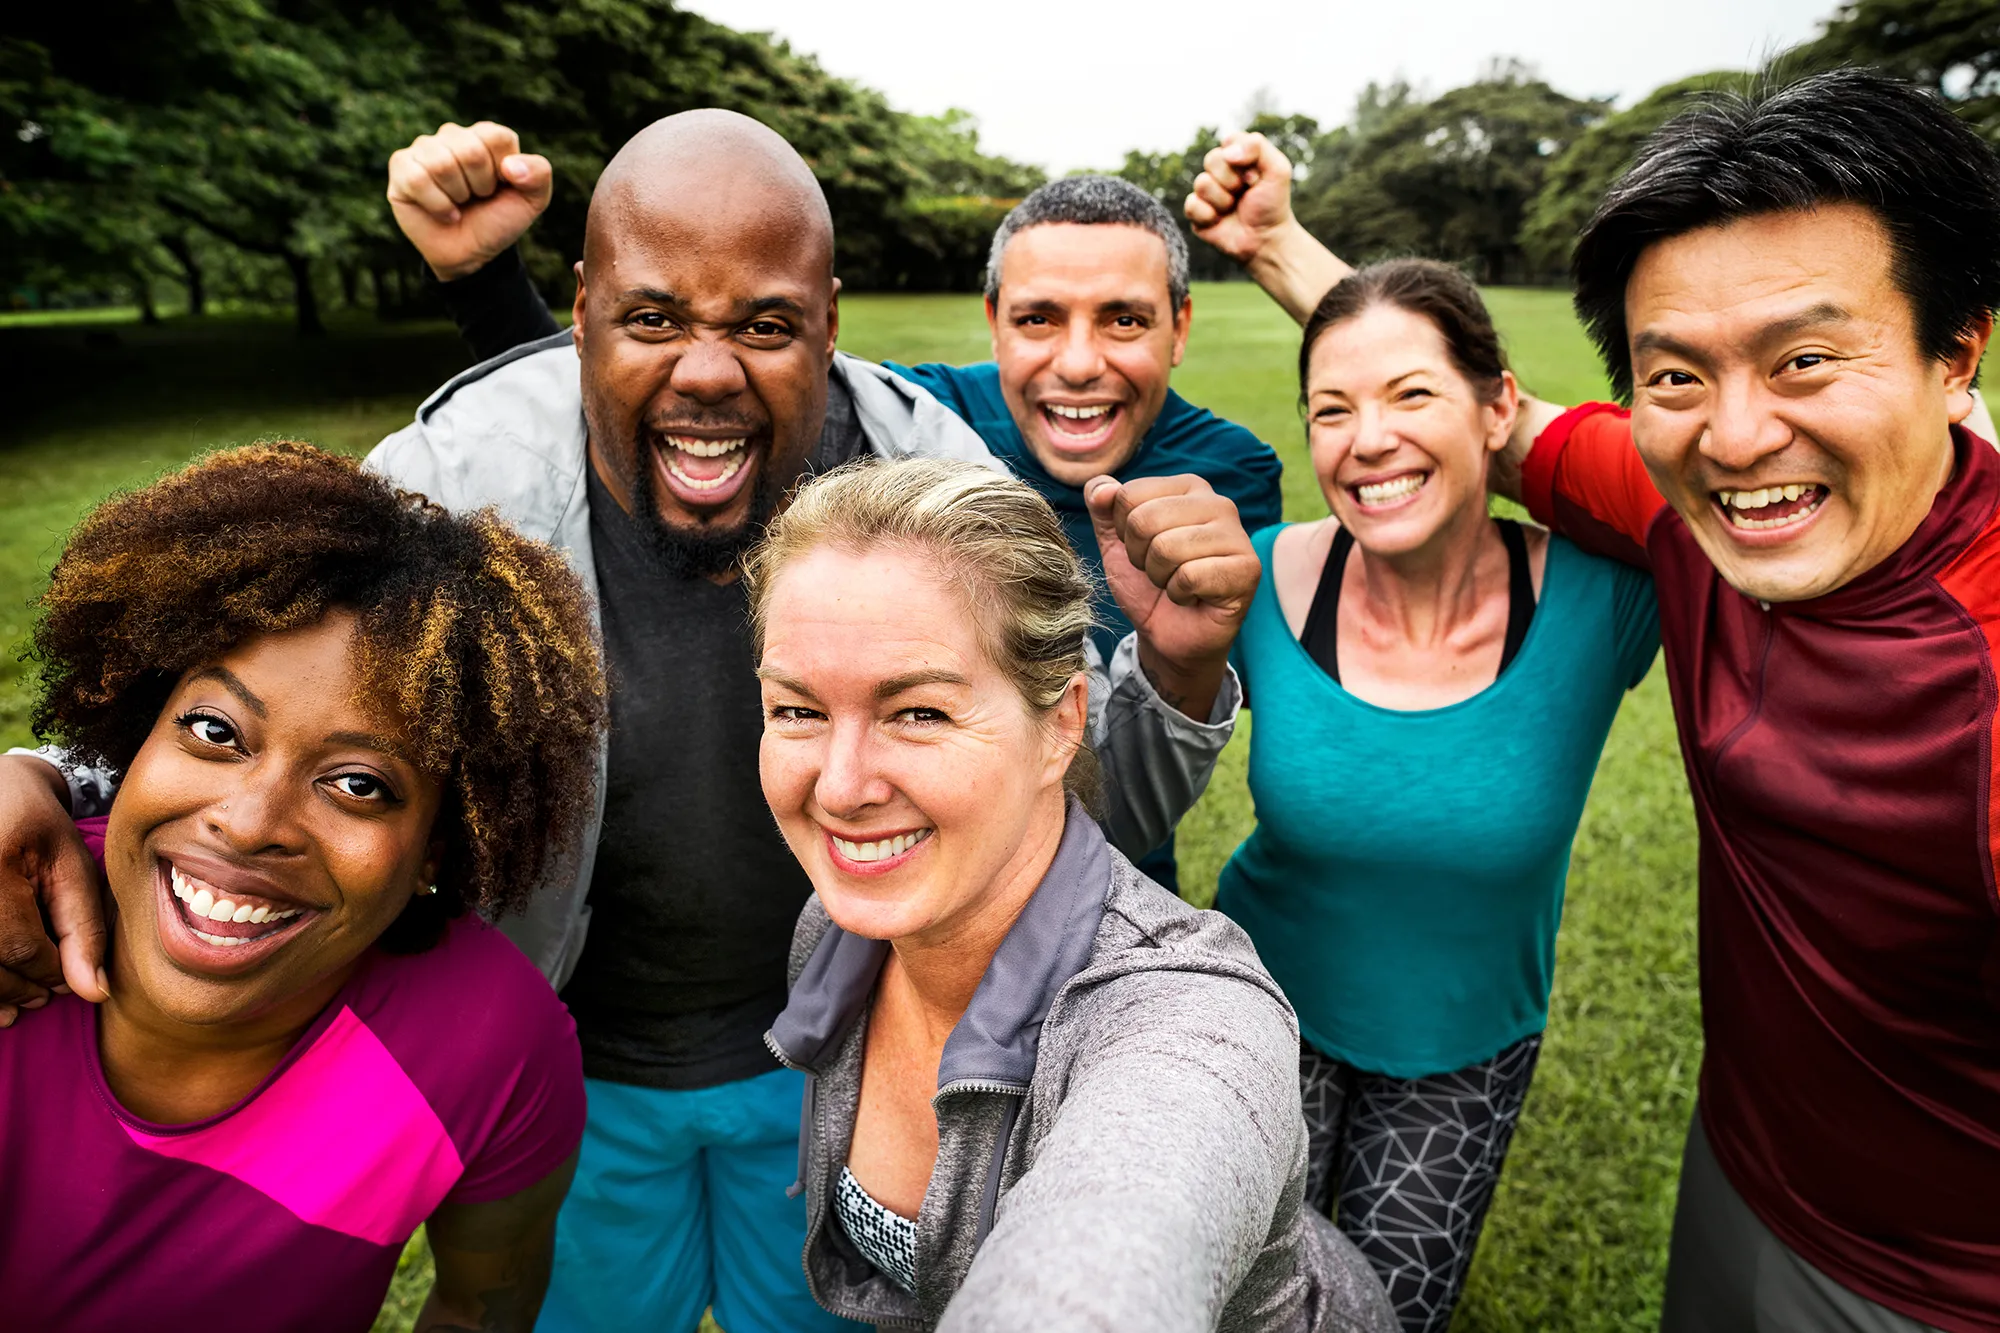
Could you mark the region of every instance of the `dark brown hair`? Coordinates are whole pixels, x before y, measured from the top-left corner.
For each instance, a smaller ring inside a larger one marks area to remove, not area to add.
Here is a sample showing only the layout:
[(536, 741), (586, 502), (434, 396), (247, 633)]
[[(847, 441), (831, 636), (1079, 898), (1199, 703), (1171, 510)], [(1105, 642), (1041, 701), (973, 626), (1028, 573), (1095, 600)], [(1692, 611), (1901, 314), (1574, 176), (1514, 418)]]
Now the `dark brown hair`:
[(556, 851), (575, 841), (591, 806), (597, 736), (605, 717), (604, 684), (584, 589), (559, 553), (519, 535), (488, 510), (459, 517), (366, 471), (354, 460), (291, 441), (214, 452), (179, 472), (101, 503), (73, 530), (41, 601), (30, 655), (40, 663), (41, 691), (32, 716), (36, 731), (84, 759), (122, 771), (136, 755), (181, 677), (254, 636), (310, 626), (337, 609), (355, 614), (358, 697), (402, 721), (419, 767), (440, 780), (445, 793), (433, 832), (443, 850), (435, 895), (419, 895), (383, 939), (384, 946), (409, 952), (435, 941), (446, 920), (472, 906), (491, 916), (523, 906)]
[(1351, 273), (1324, 295), (1305, 325), (1299, 356), (1300, 403), (1305, 401), (1311, 353), (1317, 339), (1329, 329), (1356, 317), (1378, 304), (1396, 307), (1429, 320), (1442, 335), (1455, 368), (1470, 382), (1481, 401), (1490, 403), (1499, 397), (1507, 367), (1491, 317), (1475, 285), (1459, 269), (1433, 260), (1406, 258), (1372, 264)]

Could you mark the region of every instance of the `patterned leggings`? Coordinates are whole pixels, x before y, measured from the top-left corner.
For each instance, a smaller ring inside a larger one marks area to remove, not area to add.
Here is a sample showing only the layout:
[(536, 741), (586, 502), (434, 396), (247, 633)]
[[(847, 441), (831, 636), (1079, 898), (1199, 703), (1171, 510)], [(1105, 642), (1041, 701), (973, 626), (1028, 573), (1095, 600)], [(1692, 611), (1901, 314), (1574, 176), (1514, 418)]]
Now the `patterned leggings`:
[(1380, 1275), (1405, 1333), (1445, 1333), (1463, 1286), (1539, 1053), (1539, 1033), (1512, 1045), (1485, 1062), (1451, 1073), (1402, 1080), (1360, 1070), (1301, 1044), (1301, 1089), (1310, 1140), (1306, 1202), (1334, 1220)]

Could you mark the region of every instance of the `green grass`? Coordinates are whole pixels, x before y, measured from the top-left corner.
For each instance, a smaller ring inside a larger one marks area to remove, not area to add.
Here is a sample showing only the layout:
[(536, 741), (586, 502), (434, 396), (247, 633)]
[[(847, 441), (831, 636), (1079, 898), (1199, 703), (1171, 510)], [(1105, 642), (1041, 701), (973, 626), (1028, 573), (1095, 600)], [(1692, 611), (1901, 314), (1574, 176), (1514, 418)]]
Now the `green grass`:
[[(1461, 1333), (1544, 1330), (1637, 1330), (1655, 1327), (1681, 1135), (1690, 1112), (1700, 1048), (1694, 958), (1694, 833), (1664, 685), (1657, 670), (1629, 699), (1611, 735), (1575, 847), (1547, 1044), (1455, 1328)], [(299, 344), (282, 321), (117, 326), (113, 345), (97, 330), (74, 326), (0, 327), (0, 349), (28, 387), (0, 441), (0, 638), (18, 644), (63, 532), (90, 503), (217, 444), (283, 434), (357, 451), (408, 420), (417, 402), (467, 358), (447, 328), (338, 321), (324, 344)], [(1285, 457), (1287, 516), (1313, 518), (1326, 512), (1306, 462), (1295, 398), (1296, 328), (1245, 284), (1198, 286), (1188, 358), (1173, 382), (1182, 395), (1252, 428)], [(842, 347), (863, 356), (904, 361), (981, 359), (990, 352), (978, 298), (966, 296), (848, 296), (843, 302)], [(1588, 346), (1559, 293), (1498, 289), (1487, 294), (1522, 383), (1547, 397), (1573, 401), (1605, 391)], [(1249, 725), (1232, 742), (1208, 794), (1185, 822), (1179, 842), (1183, 884), (1197, 902), (1212, 898), (1217, 870), (1254, 823), (1244, 777)], [(407, 1329), (430, 1276), (420, 1241), (412, 1246), (378, 1330)], [(0, 741), (26, 742), (26, 678), (11, 654), (0, 662)]]

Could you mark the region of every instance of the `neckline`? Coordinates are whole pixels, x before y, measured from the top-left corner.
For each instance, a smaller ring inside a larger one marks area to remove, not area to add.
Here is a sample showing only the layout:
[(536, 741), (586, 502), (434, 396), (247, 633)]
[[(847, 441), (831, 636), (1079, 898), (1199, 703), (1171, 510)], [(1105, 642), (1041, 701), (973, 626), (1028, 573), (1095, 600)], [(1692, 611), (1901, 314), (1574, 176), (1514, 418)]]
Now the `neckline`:
[[(1476, 693), (1452, 703), (1428, 709), (1394, 709), (1359, 698), (1330, 678), (1291, 630), (1277, 595), (1275, 579), (1266, 578), (1260, 587), (1258, 597), (1269, 595), (1269, 610), (1290, 654), (1295, 655), (1298, 666), (1345, 705), (1385, 718), (1415, 720), (1439, 718), (1480, 704), (1521, 674), (1522, 665), (1535, 653), (1538, 644), (1545, 638), (1544, 627), (1552, 617), (1545, 613), (1555, 589), (1567, 586), (1567, 556), (1557, 555), (1564, 545), (1556, 533), (1549, 535), (1540, 596), (1537, 600), (1537, 613), (1529, 624), (1516, 657), (1495, 679)], [(1273, 556), (1278, 535), (1295, 523), (1274, 526), (1267, 557)]]

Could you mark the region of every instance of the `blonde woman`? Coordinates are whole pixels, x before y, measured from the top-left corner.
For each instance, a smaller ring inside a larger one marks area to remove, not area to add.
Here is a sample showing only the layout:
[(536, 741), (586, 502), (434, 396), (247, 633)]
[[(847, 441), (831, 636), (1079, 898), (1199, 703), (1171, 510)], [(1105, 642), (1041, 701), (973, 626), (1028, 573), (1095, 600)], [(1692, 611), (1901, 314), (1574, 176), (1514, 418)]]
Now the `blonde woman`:
[(1379, 1284), (1349, 1244), (1302, 1206), (1306, 1139), (1295, 1079), (1298, 1032), (1290, 1008), (1237, 926), (1167, 894), (1109, 845), (1083, 806), (1090, 585), (1051, 508), (1023, 484), (962, 464), (922, 461), (841, 470), (803, 490), (750, 561), (751, 596), (766, 714), (760, 767), (767, 800), (816, 889), (794, 937), (791, 999), (767, 1039), (782, 1061), (810, 1075), (801, 1136), (801, 1183), (808, 1203), (807, 1276), (820, 1304), (846, 1318), (902, 1327), (1390, 1330), (1394, 1324)]

